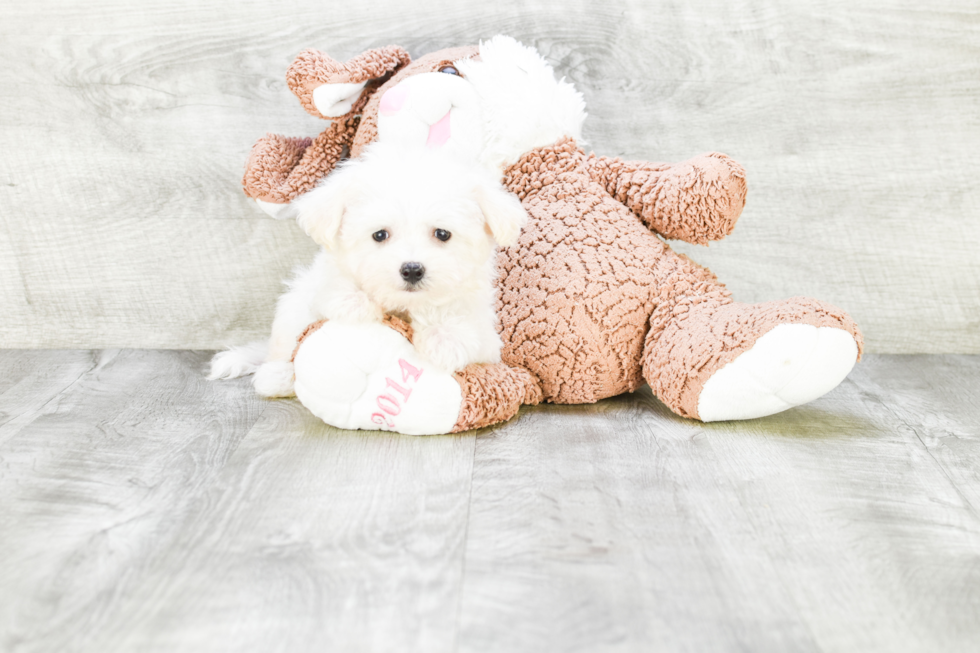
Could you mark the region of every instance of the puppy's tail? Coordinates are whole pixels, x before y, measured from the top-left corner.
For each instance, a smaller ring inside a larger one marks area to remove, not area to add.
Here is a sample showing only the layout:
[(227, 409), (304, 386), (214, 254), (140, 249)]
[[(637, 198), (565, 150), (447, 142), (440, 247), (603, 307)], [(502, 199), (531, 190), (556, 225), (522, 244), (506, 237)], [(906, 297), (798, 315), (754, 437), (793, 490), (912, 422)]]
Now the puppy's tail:
[(217, 353), (210, 361), (210, 371), (207, 378), (211, 380), (236, 378), (254, 373), (264, 361), (267, 353), (267, 341), (255, 341), (242, 346), (229, 348), (228, 350)]

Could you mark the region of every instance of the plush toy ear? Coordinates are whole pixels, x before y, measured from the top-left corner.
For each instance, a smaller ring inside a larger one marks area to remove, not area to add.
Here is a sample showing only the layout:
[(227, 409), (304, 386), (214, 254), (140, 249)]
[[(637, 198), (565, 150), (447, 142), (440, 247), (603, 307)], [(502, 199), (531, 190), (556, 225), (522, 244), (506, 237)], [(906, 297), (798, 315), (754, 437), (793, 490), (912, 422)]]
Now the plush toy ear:
[(478, 186), (476, 190), (477, 201), (483, 213), (488, 227), (495, 241), (502, 247), (510, 247), (516, 243), (528, 216), (519, 199), (498, 184), (485, 183)]
[(321, 115), (331, 118), (340, 117), (350, 112), (367, 82), (355, 83), (330, 83), (324, 84), (313, 90), (312, 99), (314, 105)]
[[(369, 80), (385, 77), (410, 63), (411, 59), (407, 52), (399, 46), (388, 46), (367, 51), (343, 63), (339, 63), (320, 51), (308, 49), (301, 52), (287, 70), (287, 83), (292, 91), (300, 100), (304, 108), (312, 115), (323, 118), (335, 118), (353, 111), (359, 100), (366, 100), (364, 89)], [(369, 90), (376, 90), (378, 84), (371, 84)]]
[(345, 210), (355, 192), (356, 181), (351, 167), (340, 169), (333, 173), (318, 187), (293, 201), (289, 206), (288, 213), (283, 217), (294, 217), (301, 228), (318, 244), (328, 249), (335, 249)]

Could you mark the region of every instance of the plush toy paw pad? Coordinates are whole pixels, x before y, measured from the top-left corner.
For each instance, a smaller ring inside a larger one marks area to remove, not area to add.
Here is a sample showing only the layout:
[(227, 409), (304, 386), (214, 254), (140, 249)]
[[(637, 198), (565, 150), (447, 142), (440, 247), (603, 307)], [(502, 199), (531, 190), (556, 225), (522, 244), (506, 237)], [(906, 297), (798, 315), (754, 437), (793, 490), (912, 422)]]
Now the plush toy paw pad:
[(760, 337), (752, 347), (712, 375), (704, 385), (699, 397), (698, 414), (704, 422), (755, 418), (770, 415), (812, 401), (836, 387), (852, 369), (857, 360), (857, 343), (848, 331), (831, 327), (819, 327), (803, 324), (781, 324)]
[(256, 371), (253, 386), (258, 394), (267, 397), (289, 397), (294, 395), (294, 367), (292, 363), (285, 361), (263, 363)]
[(256, 205), (266, 214), (275, 219), (283, 220), (292, 217), (293, 213), (289, 211), (290, 205), (288, 204), (281, 204), (255, 199)]
[(304, 339), (295, 356), (296, 396), (313, 414), (332, 426), (348, 429), (387, 430), (412, 435), (449, 433), (456, 423), (462, 403), (461, 389), (453, 374), (438, 370), (418, 354), (412, 345), (400, 333), (381, 323), (352, 324), (330, 321)]

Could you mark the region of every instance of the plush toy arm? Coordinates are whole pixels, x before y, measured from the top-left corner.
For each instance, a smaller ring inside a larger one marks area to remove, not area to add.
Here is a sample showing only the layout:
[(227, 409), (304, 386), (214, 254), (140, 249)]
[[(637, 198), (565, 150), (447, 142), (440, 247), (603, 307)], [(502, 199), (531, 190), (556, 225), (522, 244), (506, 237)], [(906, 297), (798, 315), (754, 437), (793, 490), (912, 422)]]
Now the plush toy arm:
[(363, 88), (369, 80), (383, 77), (410, 63), (410, 56), (402, 47), (392, 45), (367, 51), (341, 64), (318, 50), (308, 49), (301, 52), (287, 70), (287, 83), (307, 111), (315, 117), (332, 118), (356, 112), (360, 108), (358, 98), (364, 99)]
[(353, 115), (335, 122), (315, 139), (303, 138), (292, 138), (274, 134), (268, 134), (255, 143), (250, 153), (242, 183), (246, 195), (262, 203), (284, 205), (310, 190), (335, 167), (344, 155), (344, 150), (351, 140), (359, 119)]
[(746, 189), (744, 169), (732, 159), (721, 153), (707, 153), (678, 164), (657, 164), (639, 161), (625, 161), (592, 155), (587, 160), (592, 178), (605, 187), (610, 194), (629, 208), (652, 230), (669, 239), (677, 239), (699, 244), (706, 244), (712, 240), (719, 240), (732, 232), (745, 203)]

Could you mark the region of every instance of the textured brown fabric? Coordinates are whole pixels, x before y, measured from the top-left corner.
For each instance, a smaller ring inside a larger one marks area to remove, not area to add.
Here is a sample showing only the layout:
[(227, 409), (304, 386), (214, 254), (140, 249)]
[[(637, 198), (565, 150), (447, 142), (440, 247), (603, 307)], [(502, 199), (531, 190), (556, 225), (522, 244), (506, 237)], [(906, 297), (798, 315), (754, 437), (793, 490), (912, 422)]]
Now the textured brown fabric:
[(455, 433), (487, 426), (510, 419), (516, 414), (522, 404), (534, 405), (540, 403), (542, 396), (541, 390), (533, 376), (527, 370), (520, 368), (513, 368), (501, 363), (489, 364), (471, 365), (454, 374), (460, 386), (463, 399), (458, 420), (451, 431)]
[[(696, 417), (697, 396), (709, 375), (744, 351), (775, 324), (796, 323), (840, 326), (855, 335), (860, 347), (860, 334), (846, 313), (827, 304), (803, 298), (754, 306), (732, 303), (730, 294), (711, 272), (669, 248), (638, 221), (630, 209), (606, 190), (610, 186), (628, 202), (631, 195), (620, 178), (657, 165), (625, 165), (586, 156), (570, 138), (528, 153), (505, 172), (505, 185), (519, 196), (530, 217), (517, 245), (501, 252), (498, 259), (498, 315), (504, 347), (503, 359), (508, 365), (526, 367), (540, 380), (545, 399), (558, 403), (587, 403), (635, 389), (646, 379), (660, 399), (678, 414)], [(672, 204), (670, 210), (686, 214), (669, 217), (677, 231), (697, 239), (724, 232), (737, 218), (744, 199), (744, 177), (738, 168), (723, 161), (737, 181), (720, 188), (715, 206), (737, 207), (731, 210), (705, 210), (705, 204), (693, 201)], [(644, 202), (634, 193), (636, 212), (661, 210), (656, 201)], [(680, 318), (694, 307), (699, 319), (687, 322)], [(729, 339), (715, 342), (710, 335), (718, 330)], [(729, 200), (717, 200), (727, 192)]]
[(655, 394), (674, 411), (685, 417), (699, 418), (697, 407), (701, 391), (709, 378), (717, 371), (751, 348), (759, 338), (779, 324), (806, 324), (818, 327), (832, 327), (848, 331), (856, 339), (859, 361), (863, 350), (863, 338), (853, 320), (842, 310), (824, 302), (804, 297), (799, 297), (750, 305), (732, 302), (725, 292), (711, 291), (709, 283), (696, 288), (688, 287), (661, 302), (651, 319), (651, 329), (647, 336), (643, 356), (643, 373)]
[(657, 164), (634, 161), (624, 161), (591, 155), (587, 161), (591, 175), (618, 201), (630, 208), (649, 228), (668, 239), (678, 239), (693, 243), (706, 244), (711, 240), (719, 240), (731, 233), (745, 204), (746, 192), (745, 171), (737, 162), (722, 153), (708, 153), (678, 164)]
[(568, 137), (553, 146), (530, 151), (505, 172), (504, 184), (521, 199), (530, 217), (517, 245), (500, 252), (497, 312), (504, 344), (503, 361), (512, 366), (527, 367), (541, 382), (545, 399), (559, 403), (587, 403), (635, 389), (643, 383), (639, 362), (653, 304), (652, 290), (657, 282), (653, 264), (667, 247), (590, 176), (587, 157)]
[(411, 343), (414, 344), (414, 330), (410, 323), (396, 316), (388, 314), (384, 317), (383, 322), (391, 328), (397, 331)]
[[(313, 101), (313, 91), (321, 85), (329, 83), (358, 83), (383, 77), (410, 63), (411, 59), (407, 52), (401, 47), (392, 45), (381, 48), (369, 50), (343, 63), (339, 63), (320, 51), (313, 49), (307, 49), (301, 52), (287, 70), (286, 76), (289, 87), (299, 100), (308, 113), (316, 117), (325, 118), (317, 109)], [(361, 107), (355, 105), (349, 115), (359, 112)]]
[(386, 91), (410, 76), (425, 73), (436, 72), (442, 67), (464, 58), (471, 58), (478, 54), (478, 46), (469, 46), (440, 50), (421, 57), (400, 70), (384, 83), (370, 96), (362, 112), (362, 120), (352, 143), (350, 153), (352, 157), (359, 156), (364, 147), (374, 141), (377, 137), (377, 119), (380, 102), (382, 97)]
[(300, 346), (304, 341), (307, 338), (322, 327), (329, 320), (323, 319), (308, 325), (301, 335), (299, 337), (290, 359), (290, 362), (294, 362)]
[(246, 195), (251, 198), (277, 204), (286, 204), (312, 189), (341, 160), (350, 144), (360, 119), (355, 116), (348, 116), (335, 122), (314, 140), (307, 138), (293, 138), (272, 134), (268, 134), (254, 145), (250, 153), (242, 183)]

